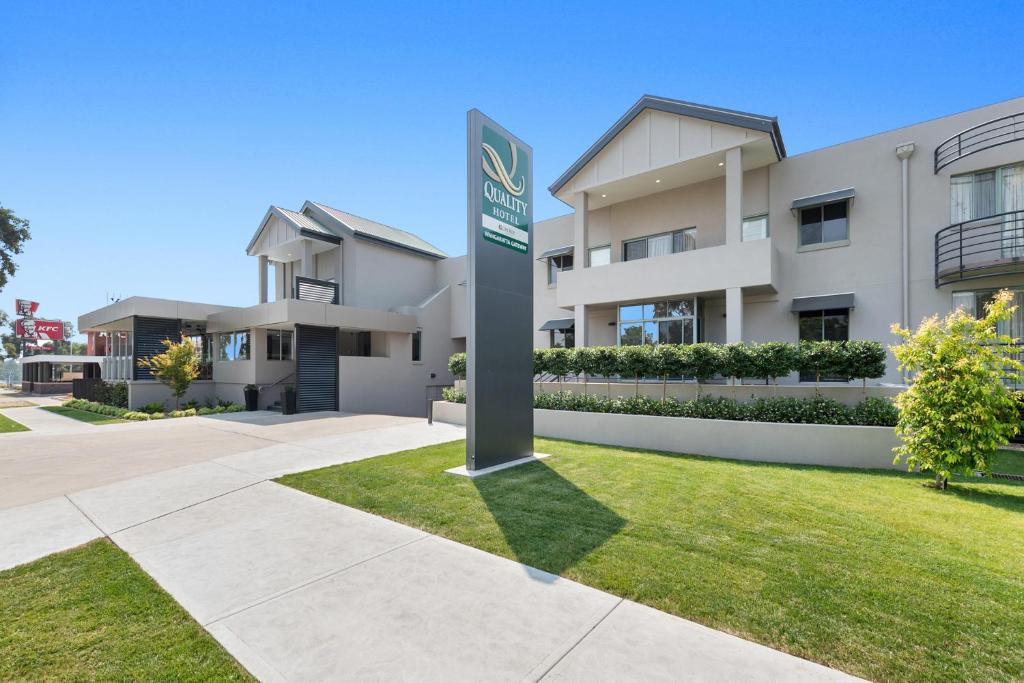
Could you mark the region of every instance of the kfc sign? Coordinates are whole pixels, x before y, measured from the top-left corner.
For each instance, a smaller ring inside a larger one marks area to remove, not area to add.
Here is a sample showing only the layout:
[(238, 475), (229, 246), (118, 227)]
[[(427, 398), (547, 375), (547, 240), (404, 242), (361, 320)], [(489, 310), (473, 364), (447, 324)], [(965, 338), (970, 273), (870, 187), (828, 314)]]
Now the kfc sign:
[(23, 339), (51, 341), (64, 340), (64, 323), (61, 321), (56, 321), (29, 319), (18, 319), (16, 322), (16, 336)]
[(39, 303), (38, 302), (21, 299), (16, 299), (16, 314), (22, 317), (29, 318), (34, 317), (39, 307)]

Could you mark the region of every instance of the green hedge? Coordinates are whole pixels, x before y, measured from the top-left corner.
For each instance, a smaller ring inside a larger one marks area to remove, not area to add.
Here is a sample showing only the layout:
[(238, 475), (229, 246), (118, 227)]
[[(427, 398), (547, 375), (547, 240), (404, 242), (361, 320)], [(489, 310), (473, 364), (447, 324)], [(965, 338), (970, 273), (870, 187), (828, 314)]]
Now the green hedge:
[[(832, 399), (821, 397), (806, 398), (778, 397), (758, 398), (746, 403), (723, 397), (704, 396), (684, 401), (673, 399), (658, 399), (641, 396), (624, 398), (609, 398), (599, 395), (568, 392), (555, 392), (535, 395), (534, 407), (539, 409), (730, 420), (782, 423), (845, 425), (895, 426), (899, 413), (891, 399), (868, 397), (852, 408)], [(443, 391), (445, 400), (456, 403), (466, 403), (465, 393), (452, 387)]]
[(134, 421), (160, 420), (159, 419), (240, 412), (245, 410), (245, 406), (231, 403), (214, 407), (189, 408), (167, 412), (154, 412), (132, 411), (120, 407), (78, 399), (72, 399), (64, 402), (63, 406), (107, 416)]
[[(581, 375), (616, 376), (626, 378), (687, 376), (705, 382), (716, 376), (759, 379), (773, 381), (797, 371), (820, 377), (840, 377), (865, 380), (882, 377), (886, 370), (886, 350), (880, 342), (867, 340), (854, 340), (845, 342), (832, 341), (791, 343), (784, 342), (674, 345), (606, 347), (534, 349), (534, 375), (550, 375), (561, 377)], [(466, 377), (466, 353), (456, 353), (449, 360), (449, 370), (457, 377)]]

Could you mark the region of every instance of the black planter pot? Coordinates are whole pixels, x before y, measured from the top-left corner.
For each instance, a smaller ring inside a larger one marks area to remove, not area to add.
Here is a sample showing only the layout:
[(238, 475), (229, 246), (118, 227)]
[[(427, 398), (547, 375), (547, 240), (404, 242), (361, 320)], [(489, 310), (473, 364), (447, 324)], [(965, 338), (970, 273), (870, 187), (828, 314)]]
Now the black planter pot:
[(296, 394), (294, 390), (285, 389), (282, 393), (282, 413), (286, 415), (296, 414)]
[(245, 388), (244, 391), (245, 406), (247, 411), (256, 411), (258, 408), (258, 400), (259, 392), (258, 388), (255, 387), (251, 388)]

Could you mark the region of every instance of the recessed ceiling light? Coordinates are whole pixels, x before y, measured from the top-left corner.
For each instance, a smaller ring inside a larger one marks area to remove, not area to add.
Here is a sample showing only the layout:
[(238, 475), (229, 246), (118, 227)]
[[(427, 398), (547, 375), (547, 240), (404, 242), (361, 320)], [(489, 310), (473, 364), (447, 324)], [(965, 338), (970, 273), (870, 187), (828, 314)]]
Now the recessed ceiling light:
[(655, 179), (657, 180), (654, 182), (659, 183), (662, 181), (660, 179)]
[(724, 162), (719, 162), (718, 165), (719, 167), (724, 166)]
[(606, 194), (602, 193), (601, 197), (604, 198), (608, 197), (607, 196)]

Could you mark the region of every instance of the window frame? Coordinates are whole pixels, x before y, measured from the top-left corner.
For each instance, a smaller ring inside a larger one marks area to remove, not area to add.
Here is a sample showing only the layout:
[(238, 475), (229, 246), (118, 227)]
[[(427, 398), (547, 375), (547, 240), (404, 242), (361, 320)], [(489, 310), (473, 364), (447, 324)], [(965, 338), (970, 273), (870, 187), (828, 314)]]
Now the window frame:
[[(850, 337), (851, 317), (852, 308), (837, 308), (835, 309), (822, 309), (799, 312), (797, 321), (798, 327), (797, 333), (798, 343), (804, 341), (825, 341), (826, 318), (839, 316), (839, 311), (845, 311), (845, 318), (846, 340), (830, 340), (834, 341), (849, 341)], [(801, 320), (815, 316), (821, 319), (819, 338), (814, 339), (804, 339), (801, 334), (803, 328)], [(821, 378), (821, 382), (848, 383), (848, 378), (826, 376)], [(815, 383), (815, 376), (801, 373), (798, 381), (802, 383), (808, 382)]]
[[(697, 250), (697, 226), (688, 227), (672, 230), (629, 239), (622, 241), (621, 256), (621, 261), (635, 261), (650, 258), (649, 240), (657, 238), (671, 236), (672, 241), (672, 249), (669, 255)], [(627, 258), (627, 253), (628, 245), (641, 242), (645, 243), (644, 256), (631, 259)], [(692, 235), (693, 249), (688, 249), (685, 248), (679, 251), (675, 251), (675, 239), (678, 234), (684, 236), (683, 244), (686, 244), (685, 235)]]
[[(851, 211), (852, 203), (850, 198), (802, 207), (797, 210), (797, 242), (798, 252), (811, 251), (846, 246), (850, 245), (851, 225)], [(845, 237), (837, 240), (824, 241), (825, 220), (824, 215), (825, 207), (845, 204), (846, 210), (845, 220), (846, 224)], [(804, 212), (817, 209), (820, 213), (820, 221), (819, 221), (821, 241), (816, 242), (804, 243), (802, 231), (803, 224), (802, 220)]]
[[(218, 351), (217, 362), (224, 362), (247, 361), (252, 360), (251, 349), (251, 341), (250, 330), (246, 329), (218, 333), (217, 346), (218, 344)], [(229, 348), (232, 349), (233, 357), (229, 357), (225, 350)], [(240, 340), (238, 339), (244, 335), (244, 339)], [(225, 339), (229, 340), (227, 345)]]
[[(271, 361), (290, 361), (294, 360), (294, 331), (285, 329), (266, 329), (267, 341), (267, 347), (266, 360)], [(277, 353), (272, 355), (272, 347), (270, 339), (275, 336), (278, 340), (277, 345)], [(284, 352), (284, 344), (285, 334), (289, 338), (288, 352), (287, 357)]]
[[(616, 309), (616, 346), (620, 347), (631, 345), (622, 343), (624, 326), (640, 327), (641, 345), (667, 343), (698, 343), (700, 330), (699, 311), (699, 300), (696, 296), (645, 301), (631, 304), (619, 304)], [(660, 342), (662, 323), (680, 322), (680, 342)], [(688, 303), (690, 312), (685, 314), (671, 315), (658, 315), (658, 305), (672, 302)], [(639, 317), (623, 317), (623, 308), (639, 308)], [(688, 321), (692, 330), (689, 342), (685, 341)], [(652, 340), (648, 343), (648, 335)]]
[[(587, 251), (587, 267), (600, 267), (603, 265), (610, 265), (612, 262), (612, 246), (611, 243), (597, 246), (589, 247)], [(595, 251), (599, 251), (601, 250), (607, 250), (608, 256), (608, 262), (605, 264), (598, 264), (598, 266), (594, 266), (592, 260), (592, 256)]]
[[(768, 239), (770, 236), (770, 226), (769, 215), (766, 211), (765, 213), (756, 214), (749, 216), (743, 218), (741, 224), (741, 241), (757, 241), (763, 239)], [(763, 236), (750, 239), (746, 239), (745, 232), (746, 225), (750, 222), (756, 221), (764, 219), (764, 232)]]
[(422, 328), (417, 328), (417, 330), (411, 334), (411, 362), (419, 364), (423, 363), (422, 346)]
[[(559, 273), (573, 270), (574, 264), (573, 254), (570, 253), (547, 257), (547, 283), (549, 287), (557, 286), (558, 274)], [(564, 264), (564, 260), (567, 256), (572, 261), (567, 268)], [(556, 259), (559, 265), (555, 268)]]

